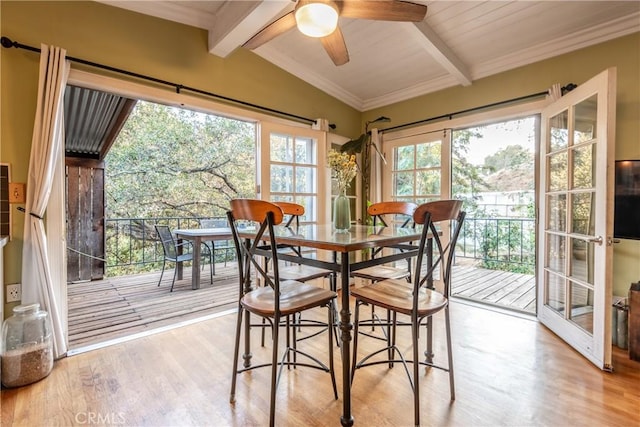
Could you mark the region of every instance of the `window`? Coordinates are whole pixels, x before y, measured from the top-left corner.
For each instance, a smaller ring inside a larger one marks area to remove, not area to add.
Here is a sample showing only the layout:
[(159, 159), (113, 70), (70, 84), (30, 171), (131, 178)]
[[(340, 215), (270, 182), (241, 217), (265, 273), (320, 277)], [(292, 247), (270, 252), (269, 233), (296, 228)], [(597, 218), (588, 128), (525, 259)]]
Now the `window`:
[(301, 218), (301, 222), (312, 223), (319, 222), (319, 184), (325, 175), (319, 167), (319, 153), (324, 152), (320, 150), (319, 135), (315, 135), (316, 131), (305, 129), (264, 129), (272, 126), (264, 125), (262, 134), (269, 142), (262, 147), (262, 159), (269, 158), (269, 163), (263, 167), (266, 169), (262, 175), (262, 199), (274, 201), (285, 201), (301, 204), (305, 209), (305, 215)]
[(391, 145), (390, 180), (387, 180), (386, 194), (385, 199), (410, 202), (418, 204), (443, 198), (448, 194), (448, 167), (444, 167), (449, 155), (443, 157), (443, 147), (449, 146), (445, 141), (447, 135), (442, 132), (419, 135), (392, 141)]

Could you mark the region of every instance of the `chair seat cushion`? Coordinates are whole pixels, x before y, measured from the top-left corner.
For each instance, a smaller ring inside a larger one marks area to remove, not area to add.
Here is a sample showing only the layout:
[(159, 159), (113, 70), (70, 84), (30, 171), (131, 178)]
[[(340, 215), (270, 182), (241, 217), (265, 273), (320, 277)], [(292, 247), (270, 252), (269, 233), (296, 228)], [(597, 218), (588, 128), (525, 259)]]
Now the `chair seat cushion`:
[[(287, 315), (299, 312), (311, 308), (325, 305), (337, 296), (335, 292), (316, 286), (295, 281), (285, 281), (280, 283), (280, 310), (282, 315)], [(274, 291), (270, 286), (265, 286), (250, 292), (244, 295), (241, 300), (241, 304), (249, 311), (262, 316), (273, 317), (275, 309), (274, 302)]]
[(333, 272), (324, 269), (311, 266), (301, 265), (290, 265), (292, 266), (282, 267), (279, 270), (279, 278), (282, 280), (291, 280), (303, 282), (319, 278), (327, 277)]
[[(412, 300), (413, 286), (409, 285), (406, 281), (398, 280), (387, 280), (359, 287), (353, 288), (351, 293), (356, 299), (381, 307), (405, 314), (410, 315), (412, 308)], [(419, 292), (418, 301), (418, 317), (423, 316), (430, 315), (437, 312), (446, 306), (449, 301), (441, 293), (430, 289), (421, 288)]]
[(350, 275), (353, 277), (357, 277), (371, 280), (376, 281), (391, 279), (401, 279), (405, 278), (409, 276), (409, 272), (406, 268), (404, 269), (394, 267), (385, 265), (380, 265), (378, 266), (374, 266), (355, 271)]
[(175, 258), (173, 258), (167, 257), (167, 260), (175, 262), (182, 262), (191, 261), (193, 258), (191, 253), (188, 253), (179, 255)]

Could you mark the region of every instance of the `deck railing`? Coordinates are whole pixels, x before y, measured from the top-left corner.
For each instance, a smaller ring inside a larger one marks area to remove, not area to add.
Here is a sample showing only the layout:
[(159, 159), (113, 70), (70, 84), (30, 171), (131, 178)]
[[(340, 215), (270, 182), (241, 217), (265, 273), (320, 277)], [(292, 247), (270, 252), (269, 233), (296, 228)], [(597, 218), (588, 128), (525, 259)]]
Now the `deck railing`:
[(535, 267), (535, 220), (531, 218), (498, 218), (466, 217), (463, 225), (456, 252), (456, 256), (474, 259), (480, 261), (480, 265), (485, 268), (532, 274)]
[[(161, 217), (157, 218), (121, 218), (109, 219), (105, 220), (106, 258), (106, 267), (109, 276), (114, 276), (158, 270), (162, 267), (163, 250), (154, 228), (155, 224), (168, 225), (172, 230), (183, 228), (196, 228), (200, 226), (200, 221), (204, 219), (213, 219), (221, 222), (221, 226), (226, 225), (227, 218), (223, 217)], [(234, 255), (233, 251), (217, 251), (215, 255), (216, 262), (225, 261), (225, 257)]]
[[(481, 267), (525, 273), (533, 273), (535, 262), (535, 220), (526, 218), (479, 218), (466, 217), (456, 251), (456, 256), (478, 260)], [(160, 218), (123, 218), (109, 219), (105, 220), (106, 250), (106, 266), (109, 276), (137, 273), (156, 270), (161, 267), (163, 252), (154, 228), (156, 224), (168, 225), (172, 229), (198, 227), (201, 220), (212, 218), (189, 217), (162, 217)], [(215, 255), (216, 263), (231, 259), (236, 255), (233, 251), (217, 251)], [(222, 225), (226, 224), (226, 217), (215, 217)]]

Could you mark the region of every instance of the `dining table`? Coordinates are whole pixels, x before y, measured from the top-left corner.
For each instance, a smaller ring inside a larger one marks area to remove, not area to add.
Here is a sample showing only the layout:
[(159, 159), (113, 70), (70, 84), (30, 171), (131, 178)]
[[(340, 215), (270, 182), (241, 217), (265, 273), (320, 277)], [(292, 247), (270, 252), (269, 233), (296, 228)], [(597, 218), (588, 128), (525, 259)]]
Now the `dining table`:
[[(342, 395), (343, 411), (340, 421), (343, 426), (350, 426), (354, 424), (351, 402), (351, 346), (353, 326), (351, 317), (349, 285), (351, 272), (373, 266), (406, 259), (417, 255), (418, 245), (411, 245), (411, 242), (419, 242), (422, 232), (420, 227), (403, 227), (394, 225), (385, 227), (362, 225), (352, 225), (347, 231), (336, 231), (331, 224), (320, 225), (310, 224), (296, 227), (288, 227), (280, 225), (274, 227), (275, 240), (278, 245), (288, 245), (318, 250), (327, 251), (334, 254), (325, 258), (308, 256), (311, 251), (306, 251), (278, 254), (278, 259), (295, 263), (309, 265), (331, 270), (339, 274), (340, 280), (341, 306), (339, 314), (339, 326), (341, 343), (340, 347), (342, 363)], [(360, 256), (363, 250), (383, 247), (404, 247), (402, 251), (394, 250), (373, 258)], [(249, 239), (257, 235), (254, 229), (239, 230), (239, 237)], [(244, 357), (245, 362), (250, 364), (251, 352), (247, 340)], [(431, 238), (427, 245), (427, 262), (431, 265), (432, 259)], [(242, 292), (252, 291), (250, 282)], [(427, 353), (431, 351), (429, 339)]]
[[(232, 239), (231, 229), (227, 227), (220, 227), (218, 228), (201, 228), (179, 229), (174, 230), (178, 245), (179, 253), (181, 253), (183, 240), (188, 240), (192, 242), (193, 250), (193, 258), (191, 262), (192, 270), (192, 289), (200, 289), (200, 270), (201, 244), (204, 242), (226, 241)], [(183, 276), (183, 268), (182, 263), (177, 263), (177, 279), (180, 280)]]

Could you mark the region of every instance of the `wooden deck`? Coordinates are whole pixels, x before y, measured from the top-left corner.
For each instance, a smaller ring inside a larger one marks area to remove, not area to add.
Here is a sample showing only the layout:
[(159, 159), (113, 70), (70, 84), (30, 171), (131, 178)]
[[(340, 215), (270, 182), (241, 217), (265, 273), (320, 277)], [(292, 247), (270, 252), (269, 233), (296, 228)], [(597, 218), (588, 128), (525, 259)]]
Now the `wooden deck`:
[(451, 295), (457, 297), (492, 305), (507, 309), (528, 313), (535, 314), (536, 310), (536, 292), (535, 277), (532, 275), (485, 269), (469, 265), (458, 265), (452, 268), (452, 286)]
[(169, 292), (173, 270), (169, 268), (165, 273), (161, 286), (157, 286), (161, 272), (118, 277), (96, 281), (68, 284), (68, 293), (69, 348), (73, 349), (156, 329), (166, 326), (212, 315), (235, 307), (238, 296), (238, 286), (235, 262), (230, 262), (226, 267), (222, 264), (217, 264), (213, 284), (209, 284), (209, 276), (207, 271), (202, 276), (204, 281), (201, 289), (191, 290), (191, 268), (184, 268), (184, 278), (176, 282), (173, 292)]
[[(173, 293), (169, 291), (173, 270), (166, 270), (162, 285), (158, 288), (159, 272), (114, 278), (97, 281), (68, 284), (69, 346), (72, 350), (209, 316), (235, 308), (238, 287), (235, 263), (231, 262), (226, 266), (217, 263), (213, 284), (209, 283), (208, 274), (203, 274), (204, 283), (201, 289), (191, 290), (191, 268), (184, 268), (184, 278), (176, 282)], [(454, 266), (452, 295), (458, 297), (525, 312), (535, 313), (535, 281), (533, 276), (481, 269), (470, 266)]]

